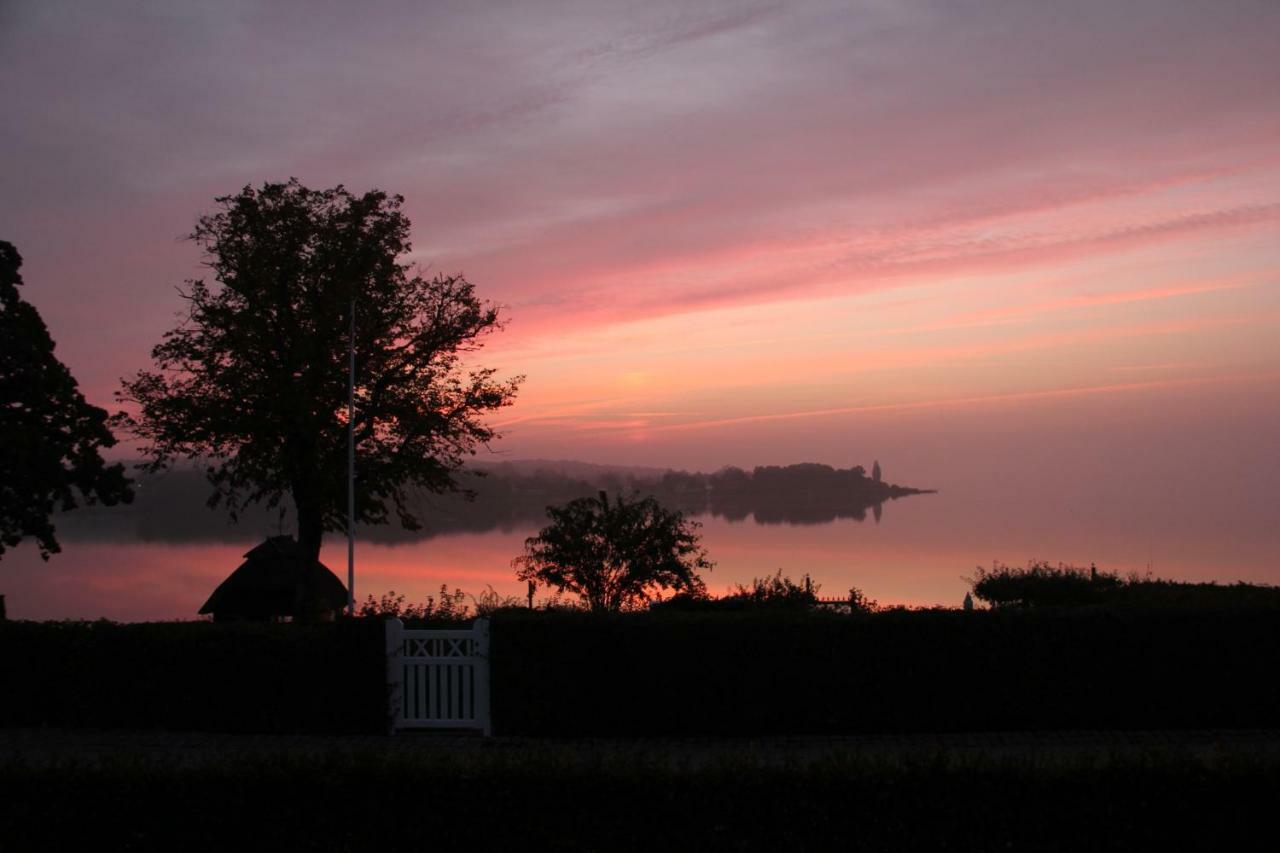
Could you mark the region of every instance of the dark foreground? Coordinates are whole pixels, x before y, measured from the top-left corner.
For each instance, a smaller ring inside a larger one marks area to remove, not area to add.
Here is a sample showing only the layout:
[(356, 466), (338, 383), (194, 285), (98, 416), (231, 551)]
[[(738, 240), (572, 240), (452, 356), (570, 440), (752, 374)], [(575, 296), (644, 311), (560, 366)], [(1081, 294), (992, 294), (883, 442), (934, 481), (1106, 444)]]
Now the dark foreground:
[[(1014, 608), (991, 611), (895, 611), (862, 615), (764, 609), (757, 612), (651, 612), (615, 615), (508, 610), (492, 616), (493, 728), (498, 735), (529, 737), (777, 737), (947, 731), (988, 731), (1280, 729), (1280, 601), (1263, 606)], [(0, 727), (179, 730), (271, 734), (378, 734), (388, 729), (385, 626), (378, 618), (318, 624), (0, 622)]]
[(598, 740), (481, 739), (464, 737), (283, 737), (41, 730), (0, 730), (0, 835), (5, 850), (111, 849), (253, 849), (268, 846), (287, 850), (476, 849), (652, 850), (675, 849), (799, 850), (838, 846), (851, 849), (1120, 850), (1175, 848), (1270, 849), (1274, 841), (1274, 807), (1280, 788), (1280, 731), (967, 734), (788, 739)]

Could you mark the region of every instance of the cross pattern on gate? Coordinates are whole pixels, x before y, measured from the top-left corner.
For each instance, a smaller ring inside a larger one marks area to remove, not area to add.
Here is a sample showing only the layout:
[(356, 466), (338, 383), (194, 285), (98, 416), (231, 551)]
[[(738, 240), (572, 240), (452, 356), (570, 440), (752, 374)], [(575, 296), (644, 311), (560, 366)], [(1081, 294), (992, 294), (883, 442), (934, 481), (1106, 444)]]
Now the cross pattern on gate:
[(478, 642), (470, 638), (454, 638), (436, 637), (420, 638), (406, 637), (403, 653), (404, 658), (454, 658), (471, 657), (478, 654)]

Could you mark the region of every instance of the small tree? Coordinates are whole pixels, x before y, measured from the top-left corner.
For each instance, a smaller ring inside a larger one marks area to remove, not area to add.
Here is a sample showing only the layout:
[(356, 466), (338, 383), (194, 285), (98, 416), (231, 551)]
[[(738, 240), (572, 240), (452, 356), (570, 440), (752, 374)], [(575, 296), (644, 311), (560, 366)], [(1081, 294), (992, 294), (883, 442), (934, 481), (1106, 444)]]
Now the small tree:
[(60, 551), (51, 517), (55, 511), (75, 509), (78, 496), (88, 504), (130, 502), (133, 495), (122, 464), (106, 465), (99, 452), (117, 443), (107, 426), (108, 412), (85, 401), (74, 378), (54, 353), (55, 345), (38, 311), (19, 295), (21, 258), (14, 245), (0, 240), (0, 476), (0, 555), (27, 537), (36, 539), (42, 559)]
[(548, 507), (547, 511), (552, 523), (525, 541), (525, 553), (513, 561), (519, 579), (540, 583), (580, 596), (594, 612), (616, 611), (642, 604), (663, 589), (691, 595), (707, 594), (698, 570), (713, 568), (695, 533), (699, 523), (685, 519), (682, 513), (665, 510), (653, 497), (629, 500), (620, 496), (611, 501), (604, 491), (596, 498), (578, 498), (561, 507)]
[(409, 250), (410, 223), (401, 210), (403, 199), (376, 190), (357, 197), (342, 188), (311, 190), (291, 179), (217, 199), (220, 210), (200, 218), (190, 238), (203, 248), (216, 283), (190, 280), (184, 293), (188, 316), (151, 351), (158, 370), (141, 372), (123, 383), (120, 400), (136, 405), (137, 414), (120, 422), (143, 440), (152, 471), (180, 457), (201, 460), (214, 490), (210, 505), (225, 504), (234, 516), (245, 504), (261, 501), (274, 508), (287, 495), (294, 503), (300, 546), (315, 559), (325, 531), (346, 529), (348, 345), (354, 323), (355, 359), (356, 518), (361, 523), (385, 524), (392, 509), (408, 530), (421, 527), (408, 498), (412, 487), (433, 493), (459, 489), (455, 476), (465, 457), (497, 436), (480, 418), (512, 402), (519, 380), (497, 381), (493, 370), (470, 367), (462, 360), (501, 326), (497, 307), (476, 297), (473, 286), (460, 276), (420, 277), (400, 260)]

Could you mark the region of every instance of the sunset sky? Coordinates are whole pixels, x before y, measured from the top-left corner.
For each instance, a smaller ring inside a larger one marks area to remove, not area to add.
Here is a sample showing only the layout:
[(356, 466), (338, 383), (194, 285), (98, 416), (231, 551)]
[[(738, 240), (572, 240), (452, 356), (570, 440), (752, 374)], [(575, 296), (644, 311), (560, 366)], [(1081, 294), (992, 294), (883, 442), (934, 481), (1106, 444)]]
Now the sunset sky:
[(24, 254), (25, 296), (38, 307), (91, 402), (109, 406), (120, 377), (140, 368), (181, 305), (174, 287), (202, 272), (196, 247), (180, 239), (217, 196), (272, 179), (401, 193), (414, 226), (414, 260), (442, 272), (464, 272), (511, 320), (485, 352), (485, 362), (528, 378), (518, 404), (500, 415), (504, 455), (704, 468), (811, 460), (846, 466), (883, 458), (890, 479), (933, 486), (1007, 458), (1029, 453), (1016, 476), (1061, 475), (1050, 458), (1090, 475), (1210, 470), (1263, 501), (1280, 487), (1280, 10), (1276, 2), (542, 3), (90, 3), (38, 1), (1, 3), (0, 234)]

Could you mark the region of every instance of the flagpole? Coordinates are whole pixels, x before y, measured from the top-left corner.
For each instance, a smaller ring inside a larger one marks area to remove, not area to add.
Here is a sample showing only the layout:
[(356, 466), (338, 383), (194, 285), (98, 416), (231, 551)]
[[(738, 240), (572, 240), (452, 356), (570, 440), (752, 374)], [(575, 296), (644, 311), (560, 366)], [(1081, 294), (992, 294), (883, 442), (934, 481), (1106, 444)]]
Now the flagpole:
[(355, 539), (355, 444), (354, 419), (355, 347), (356, 320), (355, 315), (355, 299), (353, 294), (350, 305), (351, 319), (349, 342), (349, 384), (348, 407), (348, 586), (347, 612), (349, 617), (354, 617), (354, 561)]

